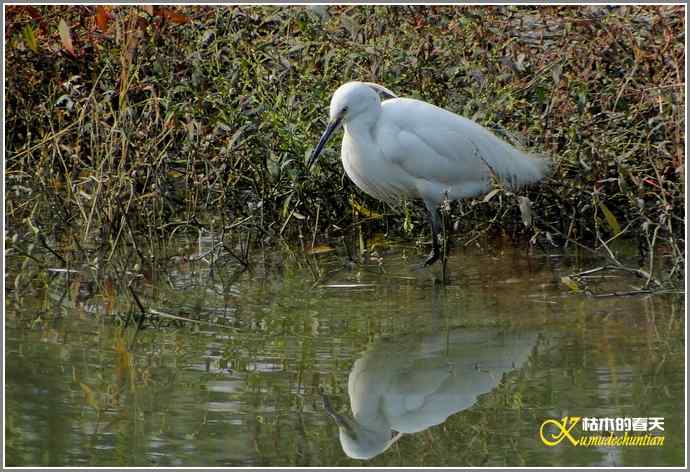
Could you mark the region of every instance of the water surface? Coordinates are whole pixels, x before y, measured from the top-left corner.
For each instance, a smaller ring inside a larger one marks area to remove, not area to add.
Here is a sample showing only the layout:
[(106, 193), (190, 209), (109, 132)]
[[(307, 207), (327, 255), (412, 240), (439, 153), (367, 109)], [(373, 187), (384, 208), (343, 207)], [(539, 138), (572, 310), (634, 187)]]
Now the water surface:
[[(684, 452), (684, 304), (681, 296), (591, 298), (570, 292), (559, 280), (564, 275), (597, 264), (571, 255), (534, 253), (516, 249), (454, 250), (449, 261), (449, 284), (439, 285), (439, 269), (414, 270), (421, 258), (411, 249), (394, 248), (363, 265), (349, 264), (339, 251), (292, 258), (278, 250), (256, 255), (250, 271), (233, 262), (213, 265), (180, 257), (166, 273), (149, 274), (132, 285), (147, 310), (205, 321), (199, 324), (164, 318), (146, 318), (140, 330), (126, 314), (139, 310), (130, 292), (113, 282), (88, 283), (88, 275), (54, 273), (39, 283), (13, 285), (19, 261), (8, 259), (5, 329), (6, 341), (6, 463), (15, 466), (509, 466), (682, 465)], [(664, 417), (663, 447), (575, 447), (565, 441), (552, 448), (540, 441), (539, 428), (545, 419), (568, 417)], [(640, 282), (622, 278), (601, 282), (628, 286)]]

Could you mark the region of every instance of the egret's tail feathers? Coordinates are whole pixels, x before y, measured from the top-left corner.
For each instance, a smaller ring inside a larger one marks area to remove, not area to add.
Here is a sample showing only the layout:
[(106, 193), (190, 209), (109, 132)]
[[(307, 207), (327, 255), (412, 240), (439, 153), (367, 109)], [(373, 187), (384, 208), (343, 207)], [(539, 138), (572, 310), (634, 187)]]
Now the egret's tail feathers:
[(535, 183), (541, 180), (550, 172), (551, 160), (544, 156), (536, 156), (522, 151), (493, 134), (475, 123), (465, 119), (463, 123), (468, 129), (466, 132), (474, 134), (470, 140), (474, 148), (475, 156), (480, 158), (488, 168), (488, 176), (493, 175), (509, 187), (514, 189)]
[(550, 176), (553, 171), (554, 171), (553, 160), (550, 156), (546, 155), (541, 155), (537, 157), (542, 160), (542, 167), (544, 174), (545, 177)]
[(494, 162), (496, 166), (492, 171), (511, 188), (518, 188), (538, 182), (550, 174), (552, 165), (551, 159), (545, 156), (536, 156), (522, 152), (511, 146), (509, 154), (509, 159), (501, 159)]
[(530, 157), (536, 164), (539, 175), (540, 175), (539, 180), (540, 180), (550, 175), (553, 169), (553, 163), (552, 159), (548, 156), (544, 155), (532, 155), (528, 157)]

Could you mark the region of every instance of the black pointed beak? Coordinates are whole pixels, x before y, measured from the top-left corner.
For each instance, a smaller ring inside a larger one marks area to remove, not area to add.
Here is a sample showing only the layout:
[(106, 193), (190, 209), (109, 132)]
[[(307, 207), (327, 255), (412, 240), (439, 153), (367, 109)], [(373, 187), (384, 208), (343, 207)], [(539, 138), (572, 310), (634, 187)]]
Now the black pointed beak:
[(340, 125), (343, 117), (340, 117), (335, 120), (329, 123), (325, 131), (321, 137), (316, 147), (310, 157), (307, 164), (307, 169), (311, 170), (326, 143), (335, 130), (336, 131)]
[(323, 402), (324, 408), (329, 416), (334, 420), (338, 427), (343, 429), (352, 437), (357, 437), (354, 429), (348, 418), (336, 412), (331, 405), (330, 400), (320, 387), (319, 390)]

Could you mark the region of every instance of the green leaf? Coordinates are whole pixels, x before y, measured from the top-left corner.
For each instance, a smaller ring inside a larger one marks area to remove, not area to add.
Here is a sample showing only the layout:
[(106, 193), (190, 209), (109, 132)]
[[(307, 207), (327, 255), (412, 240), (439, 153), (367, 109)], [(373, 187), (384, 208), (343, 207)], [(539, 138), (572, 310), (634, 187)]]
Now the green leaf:
[(600, 208), (604, 214), (607, 223), (609, 227), (612, 231), (613, 235), (617, 235), (621, 232), (621, 228), (619, 223), (615, 216), (608, 208), (603, 202), (599, 201), (598, 203)]
[(294, 194), (293, 190), (287, 197), (284, 201), (283, 206), (281, 213), (281, 215), (283, 219), (287, 218), (288, 215), (290, 211), (290, 203)]
[(316, 245), (306, 249), (306, 253), (311, 255), (331, 252), (336, 250), (334, 247), (327, 244), (322, 244), (320, 245)]
[(565, 276), (561, 277), (561, 282), (568, 287), (571, 291), (576, 292), (580, 291), (579, 285), (570, 277), (568, 276)]
[(22, 35), (26, 44), (29, 49), (35, 53), (38, 53), (38, 42), (36, 37), (35, 32), (31, 25), (27, 24), (22, 30)]
[(482, 201), (485, 202), (485, 203), (490, 201), (495, 195), (499, 193), (501, 189), (495, 188), (497, 189), (494, 189), (485, 196)]
[(528, 197), (522, 196), (518, 196), (519, 207), (522, 219), (524, 226), (529, 227), (532, 225), (533, 216), (532, 213), (532, 207), (531, 202)]
[(99, 409), (99, 406), (93, 391), (89, 385), (83, 383), (79, 383), (84, 394), (85, 400), (88, 405), (97, 410)]
[(350, 203), (353, 209), (358, 213), (363, 216), (367, 218), (380, 219), (384, 217), (380, 214), (367, 208), (361, 204), (353, 197), (350, 198)]
[(414, 226), (412, 222), (411, 213), (409, 208), (406, 204), (404, 208), (405, 219), (404, 217), (403, 228), (406, 234), (411, 234)]
[(561, 76), (562, 68), (560, 64), (555, 64), (551, 69), (551, 73), (554, 84), (558, 85)]

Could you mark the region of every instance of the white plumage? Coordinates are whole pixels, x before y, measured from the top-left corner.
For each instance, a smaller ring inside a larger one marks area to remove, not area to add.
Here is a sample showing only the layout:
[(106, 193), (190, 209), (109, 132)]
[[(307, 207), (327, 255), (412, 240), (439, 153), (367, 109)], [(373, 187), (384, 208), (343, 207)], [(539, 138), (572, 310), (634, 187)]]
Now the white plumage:
[[(517, 149), (473, 121), (425, 102), (413, 99), (396, 97), (391, 91), (377, 84), (350, 82), (338, 87), (331, 100), (329, 125), (311, 157), (309, 167), (313, 164), (330, 136), (342, 123), (345, 129), (341, 157), (347, 175), (363, 191), (376, 198), (394, 205), (402, 199), (422, 199), (430, 213), (433, 251), (425, 263), (430, 265), (439, 258), (438, 237), (440, 226), (438, 207), (446, 198), (451, 201), (480, 195), (491, 189), (491, 176), (496, 175), (509, 189), (537, 182), (545, 176), (550, 166), (549, 160), (532, 156)], [(390, 98), (382, 102), (379, 92)]]
[(504, 374), (521, 367), (527, 360), (537, 340), (537, 334), (530, 332), (517, 332), (503, 333), (493, 328), (442, 330), (432, 334), (413, 334), (390, 341), (377, 341), (354, 364), (348, 378), (348, 388), (352, 417), (337, 413), (330, 408), (328, 412), (338, 425), (341, 444), (349, 458), (370, 459), (385, 451), (404, 434), (413, 434), (442, 423), (450, 416), (475, 404), (479, 396), (494, 389)]

